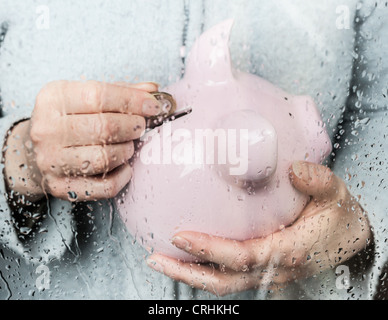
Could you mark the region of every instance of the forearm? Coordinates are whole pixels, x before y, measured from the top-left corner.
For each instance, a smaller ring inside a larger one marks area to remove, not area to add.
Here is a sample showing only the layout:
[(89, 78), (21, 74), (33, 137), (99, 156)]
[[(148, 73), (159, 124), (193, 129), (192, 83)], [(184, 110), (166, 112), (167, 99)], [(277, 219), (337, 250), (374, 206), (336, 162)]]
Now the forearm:
[[(33, 186), (30, 180), (29, 174), (26, 174), (26, 168), (23, 169), (25, 156), (23, 153), (23, 135), (28, 121), (22, 120), (22, 117), (10, 117), (7, 114), (2, 120), (1, 127), (3, 135), (2, 152), (3, 175), (0, 185), (0, 205), (2, 209), (0, 213), (0, 243), (1, 244), (24, 257), (25, 247), (23, 243), (23, 239), (34, 230), (34, 225), (46, 225), (49, 221), (42, 219), (46, 214), (47, 210), (47, 202), (45, 198), (38, 201), (41, 197), (32, 194)], [(33, 237), (36, 238), (36, 232)]]
[(12, 128), (10, 133), (7, 138), (4, 147), (4, 176), (6, 187), (8, 191), (9, 199), (19, 205), (27, 205), (31, 202), (39, 201), (44, 195), (42, 187), (40, 184), (41, 179), (38, 172), (34, 169), (29, 156), (32, 151), (28, 137), (29, 135), (29, 119), (18, 123)]

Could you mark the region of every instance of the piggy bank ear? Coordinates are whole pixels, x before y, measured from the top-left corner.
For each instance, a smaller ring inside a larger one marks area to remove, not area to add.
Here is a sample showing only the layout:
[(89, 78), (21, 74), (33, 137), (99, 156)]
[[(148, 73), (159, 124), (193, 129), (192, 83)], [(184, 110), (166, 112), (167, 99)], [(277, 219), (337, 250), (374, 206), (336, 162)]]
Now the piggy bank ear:
[(231, 19), (219, 24), (206, 32), (195, 42), (187, 60), (185, 76), (187, 75), (191, 79), (196, 79), (210, 83), (215, 82), (225, 82), (226, 79), (233, 77), (229, 46), (229, 40), (231, 31), (234, 21)]

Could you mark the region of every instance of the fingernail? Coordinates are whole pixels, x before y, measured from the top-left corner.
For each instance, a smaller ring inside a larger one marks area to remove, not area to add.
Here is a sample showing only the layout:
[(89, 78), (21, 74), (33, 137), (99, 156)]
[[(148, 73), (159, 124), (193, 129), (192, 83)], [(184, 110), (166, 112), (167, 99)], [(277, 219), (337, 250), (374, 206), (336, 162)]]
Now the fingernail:
[(191, 247), (191, 243), (188, 240), (183, 238), (179, 236), (176, 236), (171, 240), (172, 244), (176, 246), (178, 248), (186, 251), (190, 251), (192, 246)]
[(142, 89), (147, 91), (151, 90), (153, 91), (157, 91), (160, 86), (158, 83), (150, 81), (143, 81), (145, 82), (138, 83), (133, 85), (133, 87), (140, 89)]
[(145, 99), (143, 103), (143, 107), (142, 109), (144, 116), (157, 116), (161, 114), (163, 110), (162, 105), (162, 103), (156, 99)]
[(164, 273), (163, 272), (163, 268), (161, 264), (150, 258), (148, 260), (147, 258), (147, 262), (146, 260), (148, 266), (154, 270), (158, 272)]
[(153, 85), (158, 88), (160, 87), (160, 84), (152, 81), (145, 81), (141, 83), (144, 84), (149, 84)]
[(299, 178), (302, 178), (303, 174), (303, 168), (301, 162), (297, 161), (292, 164), (292, 170), (295, 176)]

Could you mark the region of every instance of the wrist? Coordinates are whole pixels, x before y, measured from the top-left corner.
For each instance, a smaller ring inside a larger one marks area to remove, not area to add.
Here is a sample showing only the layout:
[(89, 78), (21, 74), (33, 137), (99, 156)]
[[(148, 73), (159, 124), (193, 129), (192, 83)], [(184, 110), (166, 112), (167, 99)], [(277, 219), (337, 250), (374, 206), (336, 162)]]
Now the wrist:
[(16, 196), (26, 201), (30, 201), (34, 202), (42, 198), (44, 194), (41, 184), (41, 177), (39, 172), (36, 168), (33, 161), (30, 160), (32, 152), (31, 143), (29, 136), (29, 127), (30, 123), (27, 119), (27, 121), (20, 122), (13, 127), (5, 142), (4, 155), (4, 165), (5, 183), (10, 195), (14, 198)]

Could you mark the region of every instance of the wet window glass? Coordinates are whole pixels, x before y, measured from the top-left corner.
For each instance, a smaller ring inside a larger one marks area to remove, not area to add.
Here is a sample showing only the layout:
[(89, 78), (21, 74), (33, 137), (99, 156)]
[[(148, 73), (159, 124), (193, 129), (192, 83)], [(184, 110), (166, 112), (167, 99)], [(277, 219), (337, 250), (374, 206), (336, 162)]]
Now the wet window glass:
[(387, 53), (388, 9), (385, 1), (326, 1), (323, 5), (307, 1), (276, 3), (272, 1), (90, 1), (50, 1), (45, 4), (2, 0), (0, 16), (0, 134), (2, 141), (2, 168), (0, 202), (0, 299), (59, 299), (200, 300), (231, 299), (237, 300), (306, 299), (385, 299), (387, 295), (387, 202), (385, 198), (387, 183), (387, 124), (388, 66), (385, 58)]

